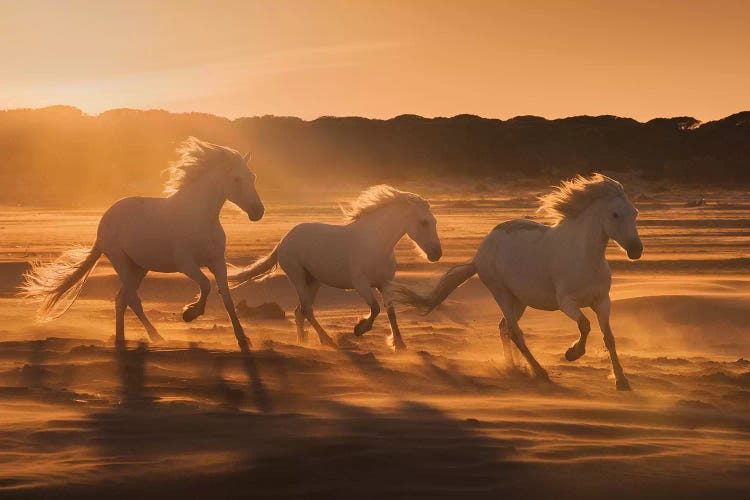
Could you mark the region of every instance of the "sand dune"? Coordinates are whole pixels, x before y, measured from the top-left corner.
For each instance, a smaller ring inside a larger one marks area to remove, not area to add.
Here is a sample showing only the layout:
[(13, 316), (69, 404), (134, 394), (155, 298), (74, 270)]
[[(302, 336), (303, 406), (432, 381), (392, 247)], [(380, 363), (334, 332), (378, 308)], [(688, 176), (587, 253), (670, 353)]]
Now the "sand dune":
[[(146, 311), (168, 341), (161, 345), (148, 344), (141, 326), (131, 314), (126, 317), (127, 350), (113, 349), (113, 303), (118, 281), (105, 261), (95, 272), (79, 302), (58, 321), (34, 324), (33, 307), (11, 296), (30, 255), (46, 255), (76, 238), (85, 243), (93, 218), (74, 216), (75, 231), (61, 233), (61, 240), (30, 242), (19, 255), (9, 245), (0, 275), (0, 498), (182, 498), (195, 496), (333, 498), (496, 498), (504, 496), (602, 498), (697, 498), (712, 494), (745, 499), (750, 479), (750, 343), (746, 328), (750, 301), (747, 254), (733, 246), (728, 251), (701, 230), (736, 231), (736, 224), (700, 222), (708, 218), (730, 217), (723, 208), (692, 212), (694, 233), (668, 233), (674, 225), (660, 211), (684, 211), (666, 195), (660, 195), (658, 207), (642, 209), (643, 220), (662, 221), (644, 225), (644, 243), (653, 260), (615, 265), (613, 325), (623, 365), (635, 391), (615, 392), (606, 350), (595, 326), (585, 356), (573, 364), (563, 360), (566, 347), (578, 337), (576, 325), (559, 313), (529, 311), (522, 320), (529, 345), (554, 381), (546, 384), (504, 364), (497, 329), (499, 310), (481, 283), (472, 279), (429, 316), (398, 312), (408, 352), (396, 356), (386, 345), (387, 321), (380, 317), (373, 330), (358, 341), (348, 336), (365, 307), (354, 293), (323, 289), (318, 300), (318, 318), (331, 334), (342, 337), (340, 349), (298, 344), (292, 319), (245, 321), (254, 348), (249, 358), (240, 356), (220, 301), (213, 292), (205, 316), (187, 325), (180, 319), (181, 308), (198, 290), (185, 278), (150, 274), (141, 290)], [(447, 261), (431, 266), (418, 260), (407, 244), (399, 247), (403, 282), (422, 283), (472, 254), (482, 232), (504, 218), (529, 211), (528, 198), (487, 201), (448, 195), (444, 213), (438, 209)], [(299, 221), (313, 215), (291, 209), (255, 234), (229, 215), (230, 257), (239, 264), (266, 251), (283, 233), (294, 213)], [(289, 313), (296, 301), (283, 275), (236, 291), (235, 298), (253, 305), (274, 300)], [(731, 233), (727, 241), (744, 242), (747, 236)], [(746, 216), (748, 205), (745, 212), (733, 207), (731, 218)], [(706, 244), (698, 254), (688, 240)]]

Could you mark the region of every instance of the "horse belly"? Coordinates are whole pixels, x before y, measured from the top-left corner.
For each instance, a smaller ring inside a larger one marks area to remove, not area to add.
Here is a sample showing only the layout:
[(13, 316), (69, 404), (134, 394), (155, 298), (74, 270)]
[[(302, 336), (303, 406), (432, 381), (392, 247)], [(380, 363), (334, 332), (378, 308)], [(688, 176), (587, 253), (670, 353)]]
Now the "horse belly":
[(159, 198), (126, 198), (115, 204), (105, 213), (99, 226), (98, 240), (103, 252), (110, 260), (124, 254), (137, 265), (142, 268), (159, 272), (175, 272), (173, 241), (170, 230), (171, 224)]
[(300, 272), (307, 273), (316, 280), (322, 283), (336, 288), (347, 289), (352, 288), (351, 275), (349, 268), (348, 250), (349, 246), (340, 227), (315, 223), (297, 225), (285, 236), (279, 245), (278, 250), (279, 263), (281, 267), (288, 275)]
[[(485, 265), (484, 273), (490, 281), (498, 282), (507, 288), (522, 304), (536, 309), (549, 310), (558, 310), (556, 290), (548, 268), (548, 259), (541, 242), (543, 235), (536, 231), (520, 231), (509, 235), (499, 234), (494, 238), (493, 244), (490, 248), (494, 248), (494, 255), (489, 255), (489, 265)], [(481, 278), (483, 269), (479, 268)]]

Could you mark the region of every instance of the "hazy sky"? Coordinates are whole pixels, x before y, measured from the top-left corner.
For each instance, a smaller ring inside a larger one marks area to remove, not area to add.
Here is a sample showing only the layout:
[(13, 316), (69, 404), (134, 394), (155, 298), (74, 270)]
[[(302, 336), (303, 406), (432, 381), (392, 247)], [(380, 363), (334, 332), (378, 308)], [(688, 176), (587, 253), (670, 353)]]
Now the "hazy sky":
[(33, 107), (68, 103), (92, 114), (116, 107), (162, 108), (174, 111), (203, 111), (231, 117), (270, 114), (313, 118), (323, 115), (356, 115), (385, 118), (409, 112), (426, 116), (449, 116), (464, 113), (503, 118), (529, 113), (552, 118), (580, 114), (613, 114), (645, 120), (657, 116), (691, 115), (705, 121), (750, 108), (750, 2), (715, 0), (488, 1), (330, 0), (290, 1), (74, 1), (0, 0), (0, 108)]

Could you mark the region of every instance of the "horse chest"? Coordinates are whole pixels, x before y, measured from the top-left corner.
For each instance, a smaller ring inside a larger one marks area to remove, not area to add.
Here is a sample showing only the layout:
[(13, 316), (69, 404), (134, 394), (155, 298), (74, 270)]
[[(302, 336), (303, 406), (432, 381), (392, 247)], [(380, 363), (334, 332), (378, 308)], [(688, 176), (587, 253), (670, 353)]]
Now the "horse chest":
[(396, 270), (396, 264), (394, 259), (393, 261), (388, 261), (375, 263), (365, 272), (373, 286), (381, 286), (388, 282), (393, 280)]
[(567, 297), (572, 299), (581, 307), (589, 307), (609, 292), (610, 280), (610, 276), (607, 270), (602, 268), (590, 269), (588, 268), (582, 269), (572, 266), (564, 272), (560, 273), (555, 281), (556, 285), (556, 293), (558, 297)]

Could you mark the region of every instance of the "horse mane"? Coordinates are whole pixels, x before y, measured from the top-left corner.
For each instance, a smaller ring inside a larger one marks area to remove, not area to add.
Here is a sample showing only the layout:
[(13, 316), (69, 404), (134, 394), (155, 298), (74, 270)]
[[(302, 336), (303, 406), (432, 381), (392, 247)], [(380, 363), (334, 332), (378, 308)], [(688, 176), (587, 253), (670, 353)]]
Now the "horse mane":
[(549, 193), (539, 197), (540, 205), (538, 211), (552, 218), (556, 225), (564, 220), (575, 218), (596, 201), (602, 199), (609, 199), (619, 196), (625, 196), (624, 187), (617, 181), (599, 173), (595, 173), (588, 177), (578, 175), (572, 179), (563, 181)]
[(398, 202), (405, 202), (416, 206), (429, 207), (429, 203), (423, 198), (416, 194), (400, 190), (388, 185), (382, 184), (369, 187), (362, 192), (348, 207), (340, 206), (345, 217), (351, 221), (359, 220), (364, 216), (380, 209)]
[(186, 139), (177, 147), (176, 151), (180, 156), (178, 160), (172, 163), (165, 171), (169, 176), (164, 185), (164, 194), (173, 194), (202, 176), (207, 171), (225, 165), (227, 160), (231, 161), (231, 157), (235, 156), (240, 159), (242, 158), (239, 152), (230, 148), (203, 141), (191, 136)]

